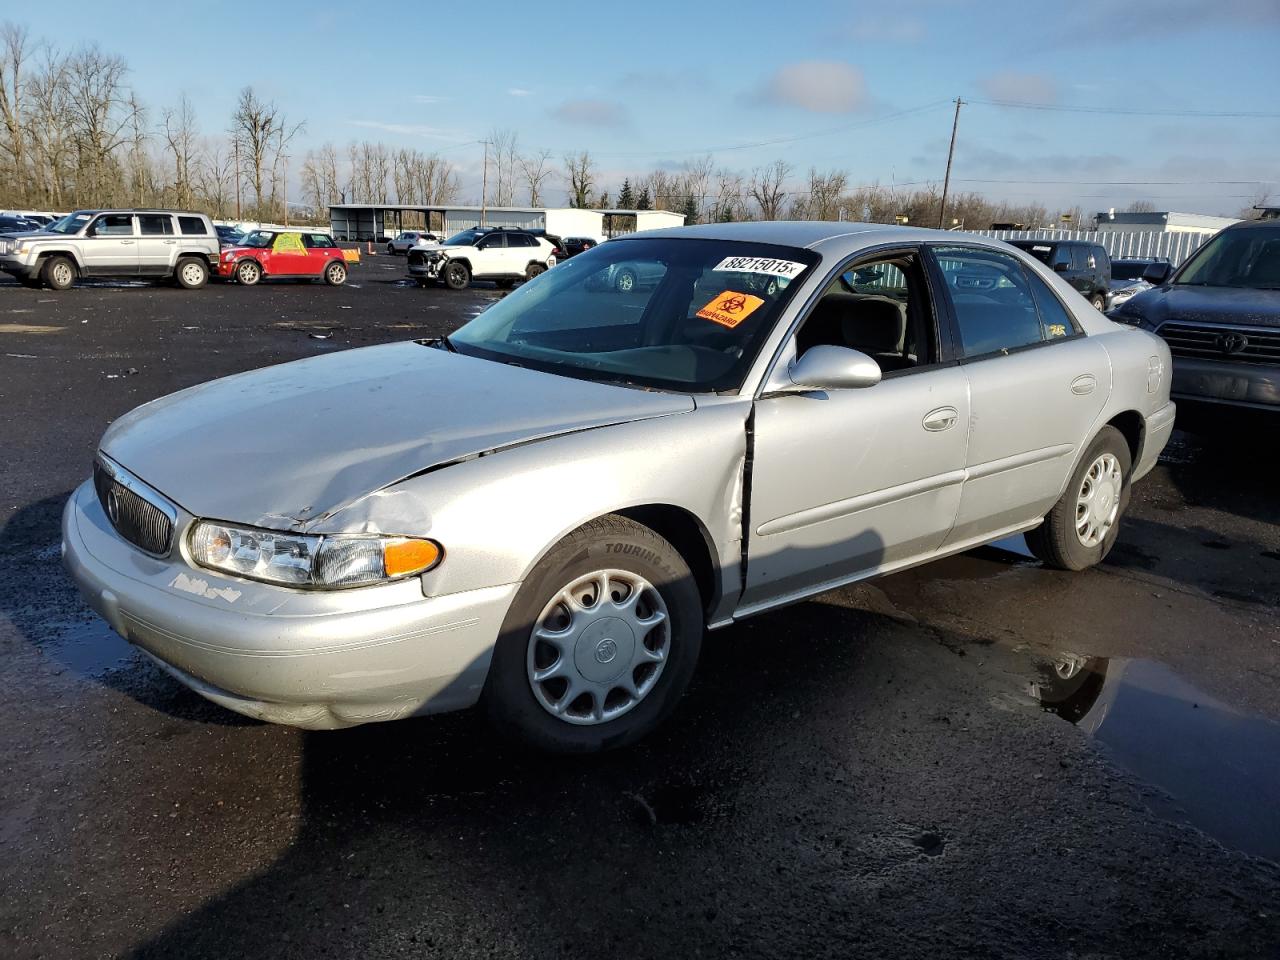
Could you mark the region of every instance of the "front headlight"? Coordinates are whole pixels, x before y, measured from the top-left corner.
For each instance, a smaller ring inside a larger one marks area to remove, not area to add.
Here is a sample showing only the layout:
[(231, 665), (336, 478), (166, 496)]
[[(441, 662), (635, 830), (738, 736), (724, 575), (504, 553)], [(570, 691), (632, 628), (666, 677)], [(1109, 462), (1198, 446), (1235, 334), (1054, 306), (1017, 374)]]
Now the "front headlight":
[(434, 567), (442, 557), (441, 547), (430, 539), (360, 535), (306, 535), (226, 524), (213, 521), (198, 521), (189, 535), (189, 551), (198, 565), (237, 576), (277, 584), (307, 588), (332, 589), (367, 585), (420, 574)]

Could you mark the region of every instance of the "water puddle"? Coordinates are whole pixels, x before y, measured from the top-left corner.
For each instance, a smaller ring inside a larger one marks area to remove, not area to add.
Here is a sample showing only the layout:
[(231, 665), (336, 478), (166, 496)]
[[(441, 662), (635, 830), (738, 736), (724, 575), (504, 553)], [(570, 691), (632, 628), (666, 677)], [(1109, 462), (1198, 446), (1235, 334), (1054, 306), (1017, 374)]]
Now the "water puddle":
[(130, 666), (138, 651), (112, 630), (105, 621), (96, 619), (86, 622), (75, 621), (51, 625), (58, 635), (41, 645), (42, 652), (52, 660), (81, 676), (96, 679), (114, 671)]
[(1157, 814), (1193, 825), (1230, 847), (1280, 863), (1280, 723), (1244, 713), (1201, 691), (1162, 663), (1140, 659), (1094, 658), (1062, 654), (1041, 665), (1043, 678), (1031, 684), (1030, 691), (1046, 710), (1072, 722), (1106, 746), (1115, 762), (1169, 796), (1147, 800)]

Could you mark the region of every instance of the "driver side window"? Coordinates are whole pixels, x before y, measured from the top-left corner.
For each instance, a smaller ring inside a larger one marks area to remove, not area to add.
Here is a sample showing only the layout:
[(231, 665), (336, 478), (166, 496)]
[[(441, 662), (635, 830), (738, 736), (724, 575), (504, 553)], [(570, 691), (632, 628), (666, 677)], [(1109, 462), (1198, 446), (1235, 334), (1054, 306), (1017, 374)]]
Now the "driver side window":
[(97, 237), (132, 236), (134, 232), (133, 225), (133, 216), (125, 213), (120, 215), (105, 215), (98, 218), (88, 231), (89, 235)]
[(937, 362), (938, 356), (936, 326), (919, 255), (911, 250), (873, 259), (854, 262), (830, 284), (795, 335), (797, 358), (815, 345), (847, 346), (875, 359), (886, 376)]

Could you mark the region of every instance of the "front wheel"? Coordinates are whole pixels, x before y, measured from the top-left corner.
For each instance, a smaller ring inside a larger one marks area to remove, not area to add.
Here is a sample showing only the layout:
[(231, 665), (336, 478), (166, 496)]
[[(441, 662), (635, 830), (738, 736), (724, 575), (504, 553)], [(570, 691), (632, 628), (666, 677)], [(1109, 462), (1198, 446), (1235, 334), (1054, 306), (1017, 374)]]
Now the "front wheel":
[(615, 278), (614, 285), (617, 292), (625, 294), (630, 293), (636, 288), (638, 282), (638, 278), (635, 272), (629, 268), (625, 268), (620, 270)]
[(464, 263), (449, 263), (444, 267), (443, 276), (445, 284), (451, 289), (456, 291), (465, 289), (470, 284), (471, 278), (470, 271)]
[(396, 255), (396, 250), (393, 244), (389, 242), (386, 249), (387, 254), (392, 256)]
[(1107, 426), (1102, 429), (1086, 451), (1061, 498), (1046, 516), (1042, 524), (1025, 535), (1028, 547), (1035, 556), (1047, 565), (1066, 570), (1078, 571), (1099, 563), (1110, 551), (1118, 536), (1120, 519), (1128, 503), (1130, 488), (1131, 455), (1125, 437), (1113, 427)]
[(68, 289), (73, 285), (76, 275), (75, 267), (70, 259), (64, 256), (55, 256), (48, 259), (45, 264), (42, 273), (44, 281), (53, 290), (62, 291)]
[(1094, 308), (1101, 312), (1105, 310), (1106, 304), (1105, 296), (1099, 292), (1091, 298), (1091, 303)]
[(687, 564), (671, 544), (650, 529), (620, 516), (607, 516), (584, 525), (553, 548), (522, 585), (505, 620), (493, 656), (482, 699), (496, 728), (542, 750), (566, 753), (594, 752), (631, 744), (647, 734), (671, 713), (691, 679), (700, 651), (703, 623), (700, 595)]
[(339, 286), (346, 282), (347, 274), (347, 269), (343, 263), (335, 262), (329, 264), (325, 271), (324, 278), (326, 283), (331, 286)]
[(262, 278), (262, 270), (260, 266), (256, 261), (251, 260), (247, 260), (240, 263), (236, 269), (236, 278), (239, 283), (246, 286), (256, 285)]

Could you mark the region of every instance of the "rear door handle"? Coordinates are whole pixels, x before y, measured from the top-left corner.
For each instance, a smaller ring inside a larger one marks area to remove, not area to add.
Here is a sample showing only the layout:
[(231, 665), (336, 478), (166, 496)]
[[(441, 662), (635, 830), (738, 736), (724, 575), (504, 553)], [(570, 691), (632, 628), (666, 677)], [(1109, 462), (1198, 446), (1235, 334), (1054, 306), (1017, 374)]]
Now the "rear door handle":
[(922, 424), (925, 430), (931, 432), (941, 432), (954, 426), (958, 418), (958, 412), (954, 407), (946, 406), (931, 411), (924, 417)]
[(166, 240), (163, 242), (167, 245), (174, 245), (176, 244), (176, 240), (170, 239), (171, 240)]
[(1070, 386), (1072, 393), (1080, 396), (1091, 394), (1094, 390), (1096, 386), (1096, 378), (1090, 374), (1083, 374), (1073, 379)]

